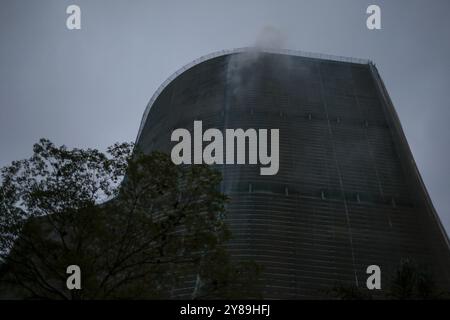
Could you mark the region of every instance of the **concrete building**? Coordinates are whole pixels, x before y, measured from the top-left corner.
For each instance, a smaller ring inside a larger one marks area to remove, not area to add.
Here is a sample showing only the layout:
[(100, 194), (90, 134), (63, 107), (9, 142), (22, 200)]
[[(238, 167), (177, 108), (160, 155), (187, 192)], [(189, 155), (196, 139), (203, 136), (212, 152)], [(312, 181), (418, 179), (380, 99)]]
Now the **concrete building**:
[[(203, 57), (184, 67), (162, 84), (149, 103), (143, 117), (136, 144), (144, 151), (161, 150), (169, 153), (175, 143), (171, 141), (171, 133), (176, 127), (192, 130), (194, 120), (202, 120), (204, 128), (280, 129), (280, 170), (273, 176), (260, 175), (259, 165), (216, 165), (223, 175), (222, 191), (230, 196), (227, 218), (234, 237), (229, 244), (231, 255), (237, 259), (253, 259), (263, 266), (264, 297), (278, 299), (322, 297), (324, 291), (336, 284), (366, 286), (366, 267), (377, 264), (382, 270), (382, 291), (402, 259), (409, 258), (433, 272), (438, 285), (449, 289), (450, 267), (449, 241), (431, 202), (416, 166), (392, 103), (374, 64), (369, 61), (288, 51), (256, 50), (246, 48), (221, 52)], [(183, 295), (184, 290), (180, 289), (176, 294)], [(189, 281), (185, 287), (195, 285)]]

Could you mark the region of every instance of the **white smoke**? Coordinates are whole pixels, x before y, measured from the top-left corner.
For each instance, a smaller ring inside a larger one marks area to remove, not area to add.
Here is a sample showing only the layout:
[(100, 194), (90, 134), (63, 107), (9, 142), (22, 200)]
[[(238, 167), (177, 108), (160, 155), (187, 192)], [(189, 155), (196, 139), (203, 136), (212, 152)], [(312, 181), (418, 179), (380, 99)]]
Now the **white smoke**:
[(265, 26), (260, 32), (256, 40), (255, 45), (256, 48), (265, 49), (281, 49), (285, 47), (286, 43), (286, 38), (284, 34), (277, 28), (272, 26)]
[[(271, 26), (264, 26), (262, 30), (259, 33), (252, 47), (245, 52), (231, 55), (228, 64), (228, 69), (227, 73), (228, 77), (228, 81), (232, 90), (232, 96), (239, 97), (239, 91), (243, 90), (244, 92), (251, 87), (255, 90), (259, 84), (258, 81), (258, 77), (254, 77), (249, 71), (252, 70), (252, 66), (257, 63), (261, 57), (261, 53), (267, 50), (269, 51), (281, 49), (285, 48), (286, 38), (282, 32), (278, 28)], [(280, 70), (284, 70), (286, 68), (280, 68)]]

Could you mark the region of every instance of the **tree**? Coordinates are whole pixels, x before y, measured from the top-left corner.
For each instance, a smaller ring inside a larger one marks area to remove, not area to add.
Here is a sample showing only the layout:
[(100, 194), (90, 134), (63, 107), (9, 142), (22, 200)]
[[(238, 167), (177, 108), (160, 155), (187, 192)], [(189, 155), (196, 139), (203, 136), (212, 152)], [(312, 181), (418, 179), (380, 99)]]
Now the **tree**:
[(421, 267), (410, 259), (402, 259), (399, 264), (395, 273), (390, 278), (385, 290), (379, 292), (376, 290), (371, 291), (365, 287), (338, 283), (333, 287), (325, 292), (327, 296), (333, 299), (352, 300), (390, 299), (391, 300), (418, 300), (441, 299), (446, 298), (447, 295), (443, 292), (440, 292), (435, 283), (432, 274), (426, 269)]
[[(147, 156), (134, 149), (132, 144), (115, 144), (104, 153), (91, 149), (68, 149), (64, 146), (58, 147), (43, 138), (33, 148), (34, 154), (30, 159), (16, 161), (1, 170), (2, 183), (0, 187), (0, 258), (3, 262), (3, 287), (16, 297), (63, 299), (167, 298), (176, 297), (179, 288), (193, 288), (188, 298), (244, 298), (257, 296), (258, 267), (252, 262), (240, 263), (232, 261), (225, 248), (225, 243), (231, 236), (224, 219), (226, 196), (220, 193), (217, 187), (221, 179), (220, 173), (202, 165), (176, 167), (166, 154), (155, 152)], [(70, 265), (78, 265), (82, 273), (82, 290), (68, 290), (66, 286), (66, 268)]]
[(391, 281), (389, 297), (393, 299), (406, 300), (420, 299), (421, 300), (435, 299), (444, 298), (443, 293), (438, 290), (434, 281), (431, 273), (425, 269), (420, 267), (410, 259), (403, 259), (401, 262)]
[(327, 297), (334, 300), (372, 300), (373, 298), (369, 290), (366, 288), (359, 287), (353, 284), (336, 283), (331, 289), (325, 290), (324, 294)]

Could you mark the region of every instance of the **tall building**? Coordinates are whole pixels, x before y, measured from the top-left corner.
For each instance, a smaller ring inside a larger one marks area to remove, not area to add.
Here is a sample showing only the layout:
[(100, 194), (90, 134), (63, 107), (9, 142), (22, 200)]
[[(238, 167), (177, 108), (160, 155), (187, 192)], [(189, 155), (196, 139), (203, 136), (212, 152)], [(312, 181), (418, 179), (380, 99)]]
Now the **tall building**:
[[(257, 51), (250, 49), (238, 49), (205, 56), (184, 67), (164, 82), (151, 99), (143, 117), (136, 144), (145, 152), (160, 150), (169, 153), (176, 142), (171, 142), (171, 132), (178, 127), (192, 130), (194, 120), (202, 120), (204, 128), (279, 129), (279, 172), (271, 176), (260, 175), (260, 165), (216, 165), (223, 175), (222, 190), (232, 198), (227, 208), (227, 217), (233, 236), (228, 246), (235, 259), (252, 259), (263, 266), (264, 298), (319, 298), (336, 284), (366, 286), (367, 266), (377, 265), (381, 268), (382, 290), (386, 290), (391, 277), (402, 259), (411, 259), (434, 274), (436, 284), (449, 289), (450, 267), (449, 241), (431, 202), (416, 166), (392, 103), (374, 64), (369, 61), (288, 51)], [(180, 289), (178, 295), (193, 291)]]

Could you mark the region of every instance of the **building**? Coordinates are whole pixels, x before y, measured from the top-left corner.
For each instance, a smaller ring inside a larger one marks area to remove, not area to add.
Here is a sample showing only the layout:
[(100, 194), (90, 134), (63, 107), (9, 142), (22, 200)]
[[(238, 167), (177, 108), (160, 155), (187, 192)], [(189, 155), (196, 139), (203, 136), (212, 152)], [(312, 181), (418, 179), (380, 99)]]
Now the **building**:
[(222, 190), (231, 197), (227, 217), (234, 237), (228, 246), (234, 258), (253, 259), (263, 266), (264, 297), (277, 299), (318, 298), (336, 284), (366, 286), (366, 267), (377, 264), (382, 270), (382, 291), (402, 259), (410, 259), (433, 272), (436, 281), (442, 288), (450, 288), (450, 267), (449, 241), (431, 202), (414, 161), (392, 103), (374, 64), (369, 61), (288, 51), (256, 51), (252, 49), (237, 49), (205, 56), (180, 69), (161, 86), (150, 101), (143, 117), (136, 144), (145, 152), (159, 150), (171, 153), (171, 132), (178, 127), (192, 130), (194, 120), (203, 120), (203, 128), (263, 128), (280, 130), (280, 167), (277, 175), (269, 176), (259, 175), (259, 165), (221, 165), (216, 167), (223, 172)]

